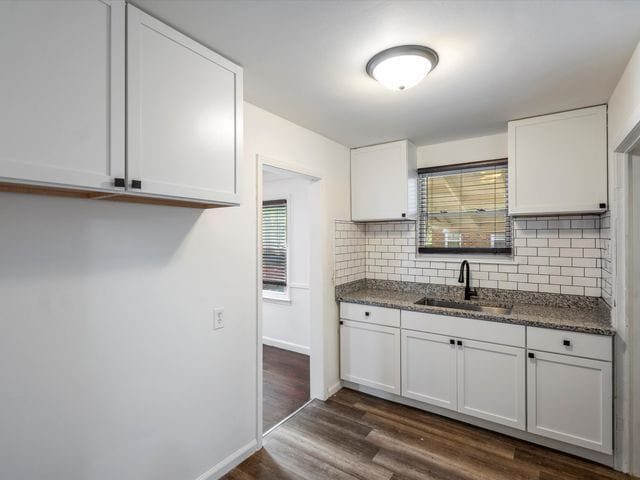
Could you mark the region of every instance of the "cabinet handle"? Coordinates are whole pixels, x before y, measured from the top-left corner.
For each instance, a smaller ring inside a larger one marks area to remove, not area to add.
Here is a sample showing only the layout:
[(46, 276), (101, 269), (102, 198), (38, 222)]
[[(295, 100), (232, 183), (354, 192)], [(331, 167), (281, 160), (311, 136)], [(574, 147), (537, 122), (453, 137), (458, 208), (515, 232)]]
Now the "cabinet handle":
[(365, 314), (365, 316), (368, 316), (366, 317), (370, 316), (370, 312), (366, 311)]
[(604, 208), (602, 209), (606, 208), (607, 204), (606, 206), (606, 203), (600, 203), (599, 206), (599, 208)]
[(117, 187), (125, 187), (125, 179), (123, 178), (114, 178), (114, 186)]
[(461, 340), (457, 340), (457, 344), (458, 346), (462, 346), (463, 344)]
[(533, 352), (529, 352), (528, 354), (528, 358), (533, 359), (535, 358), (535, 356)]
[(563, 345), (567, 347), (570, 347), (571, 345), (571, 341), (566, 339), (563, 340)]
[(141, 189), (142, 184), (141, 180), (132, 180), (131, 183), (131, 188), (136, 189)]
[(449, 340), (451, 345), (455, 345), (455, 340), (453, 339), (451, 339)]

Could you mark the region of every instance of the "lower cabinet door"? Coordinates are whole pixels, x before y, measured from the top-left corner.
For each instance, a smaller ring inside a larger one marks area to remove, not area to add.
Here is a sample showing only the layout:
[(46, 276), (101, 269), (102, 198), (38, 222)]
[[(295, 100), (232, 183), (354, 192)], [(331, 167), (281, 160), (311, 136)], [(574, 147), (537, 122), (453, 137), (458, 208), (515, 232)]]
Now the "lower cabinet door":
[(400, 385), (400, 329), (361, 322), (342, 320), (340, 331), (341, 379), (381, 390), (400, 395)]
[(527, 359), (528, 391), (528, 431), (543, 436), (562, 441), (608, 454), (612, 453), (612, 371), (611, 362), (602, 361), (536, 351), (530, 351), (531, 356)]
[(457, 366), (458, 396), (458, 412), (522, 430), (526, 430), (526, 409), (524, 349), (476, 341), (462, 340), (456, 345), (458, 358)]
[(402, 330), (402, 396), (444, 408), (455, 410), (457, 409), (456, 358), (456, 346), (450, 342), (454, 339), (445, 336), (407, 330)]

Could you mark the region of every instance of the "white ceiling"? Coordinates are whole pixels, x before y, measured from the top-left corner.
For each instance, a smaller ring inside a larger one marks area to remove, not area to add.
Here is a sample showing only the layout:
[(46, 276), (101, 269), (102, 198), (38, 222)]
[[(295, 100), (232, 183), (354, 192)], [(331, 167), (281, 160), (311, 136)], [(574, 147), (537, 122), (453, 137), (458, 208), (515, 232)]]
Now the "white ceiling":
[[(640, 36), (640, 0), (500, 1), (306, 1), (133, 0), (141, 8), (245, 67), (245, 100), (348, 146), (359, 146), (408, 137), (419, 145), (506, 131), (506, 120), (607, 102)], [(440, 55), (440, 64), (421, 84), (405, 92), (388, 91), (365, 74), (365, 64), (376, 52), (399, 44), (421, 44), (434, 48)]]

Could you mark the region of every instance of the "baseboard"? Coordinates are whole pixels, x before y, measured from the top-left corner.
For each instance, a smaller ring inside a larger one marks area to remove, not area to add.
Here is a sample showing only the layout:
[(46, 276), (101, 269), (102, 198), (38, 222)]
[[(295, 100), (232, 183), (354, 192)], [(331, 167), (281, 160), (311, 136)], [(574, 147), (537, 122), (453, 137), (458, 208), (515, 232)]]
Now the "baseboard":
[(210, 469), (199, 476), (194, 480), (212, 480), (217, 479), (226, 474), (241, 463), (250, 456), (257, 450), (257, 442), (255, 438), (252, 441), (237, 450)]
[(327, 389), (327, 398), (331, 397), (333, 395), (342, 389), (342, 385), (341, 381), (338, 381)]
[(306, 346), (280, 340), (268, 337), (263, 336), (263, 344), (266, 345), (271, 346), (282, 349), (287, 350), (306, 355), (310, 355), (310, 348)]

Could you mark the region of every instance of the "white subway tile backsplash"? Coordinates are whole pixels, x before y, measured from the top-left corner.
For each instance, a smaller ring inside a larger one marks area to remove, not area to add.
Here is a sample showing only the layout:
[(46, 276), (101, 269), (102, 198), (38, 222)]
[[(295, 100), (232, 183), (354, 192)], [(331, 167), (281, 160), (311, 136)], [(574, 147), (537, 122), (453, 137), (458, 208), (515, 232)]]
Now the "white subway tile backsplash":
[[(479, 263), (471, 261), (471, 284), (485, 288), (496, 288), (582, 295), (610, 297), (612, 263), (610, 257), (610, 239), (608, 214), (604, 214), (602, 220), (597, 215), (526, 218), (514, 218), (513, 223), (513, 263)], [(429, 283), (457, 285), (459, 262), (431, 260), (429, 255), (416, 254), (416, 228), (414, 222), (355, 223), (344, 221), (335, 221), (335, 273), (336, 285), (363, 278), (394, 279)]]

